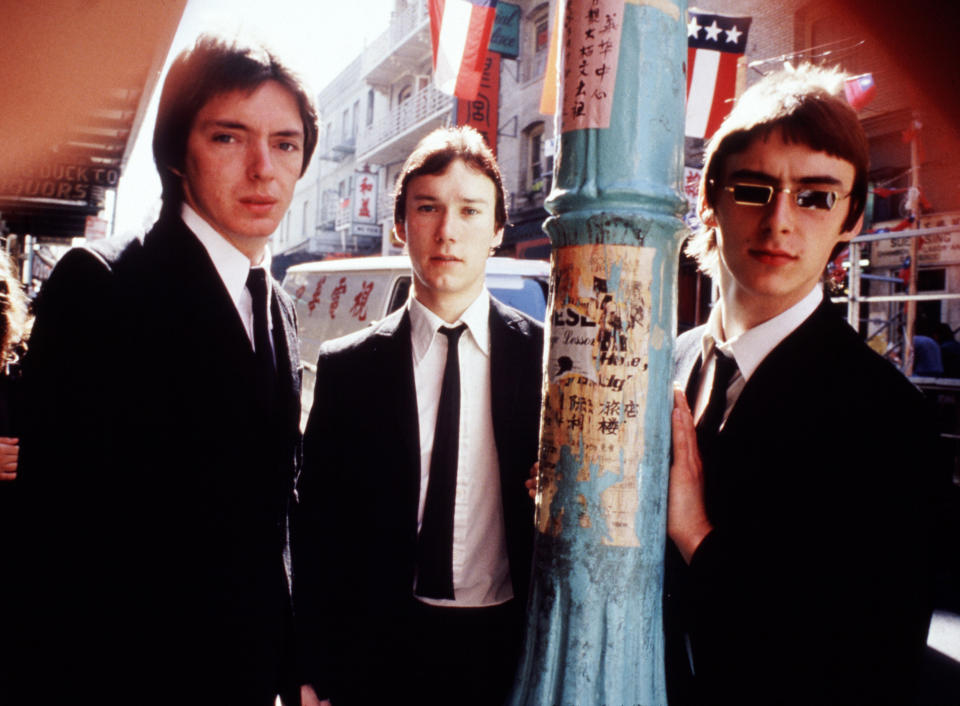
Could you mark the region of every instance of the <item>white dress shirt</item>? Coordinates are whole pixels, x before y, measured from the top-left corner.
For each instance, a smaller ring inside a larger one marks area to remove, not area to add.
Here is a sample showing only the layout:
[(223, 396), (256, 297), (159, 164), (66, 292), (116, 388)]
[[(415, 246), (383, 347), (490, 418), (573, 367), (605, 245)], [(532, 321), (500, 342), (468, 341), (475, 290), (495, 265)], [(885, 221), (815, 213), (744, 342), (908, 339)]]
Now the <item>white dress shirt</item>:
[(725, 340), (722, 328), (721, 310), (722, 302), (711, 311), (701, 342), (702, 365), (693, 418), (698, 422), (706, 409), (712, 387), (715, 368), (715, 349), (735, 360), (738, 368), (727, 389), (727, 402), (721, 429), (749, 379), (769, 353), (806, 320), (819, 305), (823, 298), (822, 286), (818, 283), (804, 298), (787, 310), (729, 340)]
[[(252, 298), (246, 284), (251, 266), (249, 258), (235, 247), (184, 201), (181, 211), (181, 217), (186, 226), (194, 233), (209, 255), (240, 317), (252, 346), (254, 346), (254, 328)], [(265, 248), (263, 257), (257, 266), (266, 270), (269, 295), (270, 269), (271, 259), (269, 249)], [(268, 304), (267, 309), (268, 331), (272, 332), (272, 315)], [(272, 334), (270, 340), (272, 346)]]
[(454, 600), (417, 597), (427, 604), (466, 607), (479, 607), (501, 604), (513, 597), (508, 561), (499, 472), (492, 418), (489, 320), (490, 296), (486, 288), (454, 324), (447, 324), (413, 297), (408, 302), (411, 327), (412, 351), (419, 422), (421, 476), (418, 512), (418, 532), (423, 519), (439, 400), (447, 352), (447, 337), (437, 332), (441, 326), (468, 325), (458, 342), (461, 387), (458, 461), (453, 530), (453, 567)]

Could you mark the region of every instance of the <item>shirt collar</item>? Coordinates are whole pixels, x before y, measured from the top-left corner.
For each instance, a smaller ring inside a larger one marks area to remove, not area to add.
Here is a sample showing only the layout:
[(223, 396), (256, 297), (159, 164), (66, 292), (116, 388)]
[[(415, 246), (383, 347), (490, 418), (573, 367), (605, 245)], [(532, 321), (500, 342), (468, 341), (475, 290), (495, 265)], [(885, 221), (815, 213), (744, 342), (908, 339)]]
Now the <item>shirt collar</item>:
[(702, 360), (707, 361), (714, 347), (735, 360), (742, 376), (747, 381), (769, 353), (806, 320), (819, 305), (823, 298), (822, 286), (818, 283), (803, 299), (782, 313), (728, 341), (724, 340), (721, 317), (721, 306), (715, 306), (711, 312), (701, 343)]
[[(194, 233), (207, 252), (233, 301), (237, 303), (246, 287), (246, 282), (251, 266), (249, 258), (241, 252), (219, 233), (190, 206), (184, 201), (181, 211), (181, 217), (186, 226)], [(265, 248), (263, 258), (258, 266), (270, 271), (271, 258), (269, 248)]]
[(438, 329), (443, 326), (453, 327), (462, 323), (466, 325), (477, 346), (485, 355), (489, 356), (489, 326), (490, 296), (485, 287), (454, 324), (448, 323), (435, 314), (415, 298), (411, 296), (408, 302), (408, 306), (411, 324), (411, 338), (415, 362), (419, 364), (427, 354), (437, 334)]

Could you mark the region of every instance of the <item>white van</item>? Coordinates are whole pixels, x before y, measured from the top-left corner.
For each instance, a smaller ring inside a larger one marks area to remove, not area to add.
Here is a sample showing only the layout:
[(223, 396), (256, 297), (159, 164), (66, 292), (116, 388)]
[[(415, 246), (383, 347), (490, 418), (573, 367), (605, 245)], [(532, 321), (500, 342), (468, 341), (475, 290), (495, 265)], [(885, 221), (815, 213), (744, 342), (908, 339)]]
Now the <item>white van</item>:
[[(326, 340), (347, 334), (375, 323), (403, 305), (409, 296), (412, 274), (409, 259), (406, 255), (325, 260), (291, 266), (284, 277), (283, 288), (293, 299), (296, 306), (301, 340), (301, 354), (304, 370), (301, 426), (305, 425), (313, 397), (314, 377), (319, 347)], [(549, 285), (550, 265), (545, 261), (491, 257), (487, 259), (486, 286), (497, 299), (530, 315), (540, 321), (544, 321)]]

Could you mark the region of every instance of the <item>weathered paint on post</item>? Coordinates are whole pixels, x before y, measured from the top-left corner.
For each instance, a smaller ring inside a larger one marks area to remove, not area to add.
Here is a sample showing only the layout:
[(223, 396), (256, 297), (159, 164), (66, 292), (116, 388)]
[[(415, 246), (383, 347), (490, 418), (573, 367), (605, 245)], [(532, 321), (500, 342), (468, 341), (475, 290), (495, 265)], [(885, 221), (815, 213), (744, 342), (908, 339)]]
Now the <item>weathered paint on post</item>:
[[(553, 269), (548, 329), (535, 566), (523, 656), (511, 702), (514, 706), (665, 705), (661, 596), (669, 456), (673, 332), (675, 327), (677, 255), (684, 230), (680, 220), (686, 44), (686, 0), (627, 0), (623, 8), (618, 66), (609, 128), (564, 129), (560, 142), (555, 186), (546, 205), (552, 215), (545, 225), (553, 244)], [(595, 0), (568, 0), (565, 17), (590, 12)]]

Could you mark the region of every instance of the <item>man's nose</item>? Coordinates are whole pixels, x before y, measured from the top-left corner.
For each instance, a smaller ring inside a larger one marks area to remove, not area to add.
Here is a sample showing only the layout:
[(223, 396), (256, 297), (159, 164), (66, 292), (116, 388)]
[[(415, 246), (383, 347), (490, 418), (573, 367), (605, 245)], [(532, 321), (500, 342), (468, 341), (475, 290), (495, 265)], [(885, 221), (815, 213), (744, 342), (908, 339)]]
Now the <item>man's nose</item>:
[(773, 233), (790, 232), (793, 228), (795, 215), (793, 194), (783, 191), (775, 191), (772, 195), (770, 202), (764, 206), (764, 216), (763, 223), (766, 229)]
[(265, 141), (255, 140), (250, 143), (248, 150), (248, 170), (250, 178), (257, 179), (272, 178), (274, 171), (274, 167), (271, 156), (269, 143)]
[(444, 209), (439, 215), (435, 236), (438, 242), (456, 239), (456, 228), (451, 213), (448, 209)]

